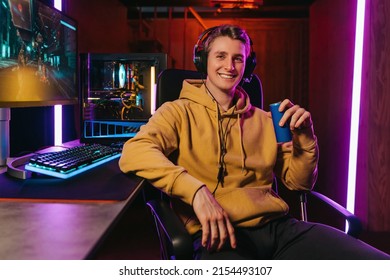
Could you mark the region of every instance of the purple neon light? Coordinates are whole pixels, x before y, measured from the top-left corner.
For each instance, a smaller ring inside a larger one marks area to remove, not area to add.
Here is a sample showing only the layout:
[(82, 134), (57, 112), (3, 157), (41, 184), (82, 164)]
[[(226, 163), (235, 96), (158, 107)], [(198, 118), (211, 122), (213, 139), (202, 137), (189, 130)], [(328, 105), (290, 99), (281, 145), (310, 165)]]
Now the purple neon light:
[[(58, 145), (62, 144), (62, 105), (55, 105), (54, 108), (54, 145)], [(54, 7), (59, 10), (61, 11), (62, 9), (62, 0), (54, 0)]]
[(54, 0), (54, 6), (56, 9), (61, 11), (62, 9), (62, 0)]
[(352, 97), (351, 116), (350, 142), (349, 151), (348, 183), (347, 196), (347, 209), (354, 214), (355, 202), (356, 180), (357, 157), (358, 143), (359, 124), (360, 106), (361, 86), (362, 70), (363, 48), (364, 27), (365, 15), (365, 0), (357, 0), (357, 7), (356, 26), (355, 41), (354, 64)]

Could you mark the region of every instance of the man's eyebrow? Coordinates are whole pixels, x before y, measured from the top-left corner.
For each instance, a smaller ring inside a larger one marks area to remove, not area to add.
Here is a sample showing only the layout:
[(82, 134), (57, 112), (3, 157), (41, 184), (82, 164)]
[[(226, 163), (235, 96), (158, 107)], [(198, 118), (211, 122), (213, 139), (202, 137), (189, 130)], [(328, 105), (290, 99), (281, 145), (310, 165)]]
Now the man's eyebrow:
[(215, 51), (212, 53), (217, 54), (223, 54), (224, 55), (228, 53), (225, 51), (217, 51), (219, 50)]
[[(225, 51), (215, 51), (213, 52), (212, 53), (212, 54), (219, 55), (225, 55), (229, 53)], [(234, 57), (243, 57), (245, 56), (241, 53), (236, 53), (238, 54), (233, 54)]]

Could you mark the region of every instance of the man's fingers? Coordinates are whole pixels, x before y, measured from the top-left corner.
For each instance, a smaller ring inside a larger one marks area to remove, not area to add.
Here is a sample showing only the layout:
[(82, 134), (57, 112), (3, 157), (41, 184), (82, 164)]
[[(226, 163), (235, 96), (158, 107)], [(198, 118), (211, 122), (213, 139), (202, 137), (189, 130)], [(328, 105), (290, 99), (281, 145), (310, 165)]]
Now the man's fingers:
[(203, 247), (207, 247), (208, 245), (209, 238), (210, 232), (210, 227), (208, 223), (203, 225), (202, 226), (202, 245)]
[(229, 237), (230, 243), (230, 244), (233, 249), (236, 248), (236, 240), (234, 228), (230, 222), (231, 221), (227, 220), (227, 224), (226, 222)]
[(210, 227), (211, 227), (210, 238), (208, 246), (208, 248), (210, 251), (214, 251), (218, 245), (219, 241), (219, 231), (218, 224), (214, 222), (213, 222)]
[(219, 231), (219, 243), (217, 248), (218, 252), (222, 248), (226, 241), (228, 237), (228, 231), (225, 222), (224, 218), (223, 220), (218, 221)]

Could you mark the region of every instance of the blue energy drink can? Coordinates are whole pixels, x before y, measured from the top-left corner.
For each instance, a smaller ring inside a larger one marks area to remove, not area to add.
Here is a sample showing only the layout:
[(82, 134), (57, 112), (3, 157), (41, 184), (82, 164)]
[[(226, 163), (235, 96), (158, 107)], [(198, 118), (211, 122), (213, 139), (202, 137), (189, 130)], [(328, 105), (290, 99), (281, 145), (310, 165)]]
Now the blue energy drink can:
[(275, 131), (276, 137), (278, 143), (287, 142), (291, 141), (292, 140), (292, 136), (291, 131), (289, 127), (289, 122), (287, 122), (282, 126), (279, 125), (279, 122), (282, 117), (284, 113), (285, 112), (279, 112), (279, 107), (281, 103), (282, 102), (280, 102), (276, 103), (270, 104), (270, 109), (272, 116), (273, 123)]

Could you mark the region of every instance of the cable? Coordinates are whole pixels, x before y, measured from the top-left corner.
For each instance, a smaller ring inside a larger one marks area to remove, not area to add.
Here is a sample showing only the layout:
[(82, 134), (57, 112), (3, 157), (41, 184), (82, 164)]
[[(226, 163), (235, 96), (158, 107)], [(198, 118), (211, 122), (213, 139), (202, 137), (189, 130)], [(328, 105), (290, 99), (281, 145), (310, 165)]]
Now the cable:
[[(214, 195), (220, 184), (223, 185), (224, 181), (224, 178), (226, 174), (226, 165), (224, 159), (227, 152), (226, 143), (227, 145), (227, 138), (228, 130), (231, 119), (230, 117), (228, 121), (224, 130), (223, 123), (223, 121), (219, 106), (220, 105), (219, 103), (214, 96), (207, 86), (203, 78), (202, 81), (207, 91), (215, 102), (217, 103), (218, 125), (218, 132), (220, 140), (220, 147), (219, 147), (221, 151), (219, 161), (218, 171), (217, 178), (217, 183), (212, 193)], [(236, 105), (235, 104), (234, 109), (235, 110), (236, 109)]]

